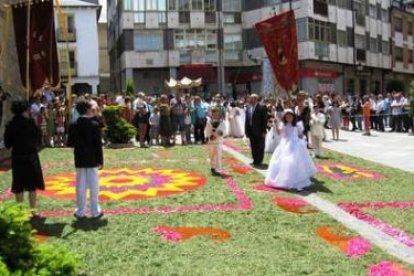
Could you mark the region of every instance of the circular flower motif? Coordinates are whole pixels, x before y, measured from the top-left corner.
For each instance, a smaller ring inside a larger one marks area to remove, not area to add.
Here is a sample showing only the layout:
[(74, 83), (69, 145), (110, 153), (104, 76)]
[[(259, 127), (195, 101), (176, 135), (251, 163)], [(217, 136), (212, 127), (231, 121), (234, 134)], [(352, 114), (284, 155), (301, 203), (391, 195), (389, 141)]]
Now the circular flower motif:
[[(174, 195), (198, 189), (206, 184), (206, 179), (202, 175), (189, 171), (174, 169), (162, 169), (146, 168), (144, 169), (128, 169), (104, 170), (99, 172), (100, 200), (104, 201), (115, 200), (136, 200), (149, 199)], [(51, 197), (56, 198), (76, 199), (76, 173), (67, 173), (45, 179), (46, 191), (42, 191), (41, 194)]]

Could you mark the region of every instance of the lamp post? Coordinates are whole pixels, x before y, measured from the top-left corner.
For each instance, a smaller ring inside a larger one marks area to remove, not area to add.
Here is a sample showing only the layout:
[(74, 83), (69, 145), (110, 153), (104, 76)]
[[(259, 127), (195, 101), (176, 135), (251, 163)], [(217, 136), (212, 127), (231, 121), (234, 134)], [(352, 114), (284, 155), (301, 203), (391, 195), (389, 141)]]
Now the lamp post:
[(218, 92), (223, 95), (225, 92), (225, 70), (224, 49), (224, 34), (223, 17), (223, 13), (222, 8), (221, 6), (218, 12), (218, 18), (219, 38), (221, 42), (221, 43), (217, 44), (219, 45), (219, 50), (218, 71), (218, 76), (217, 80), (218, 80), (217, 86)]

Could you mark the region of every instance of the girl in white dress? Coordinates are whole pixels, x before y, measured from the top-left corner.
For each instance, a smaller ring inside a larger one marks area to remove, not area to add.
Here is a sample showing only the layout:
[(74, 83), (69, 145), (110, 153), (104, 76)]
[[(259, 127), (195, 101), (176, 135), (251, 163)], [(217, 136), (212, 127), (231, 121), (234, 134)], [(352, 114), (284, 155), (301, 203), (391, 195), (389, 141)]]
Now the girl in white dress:
[(279, 145), (274, 152), (271, 159), (265, 182), (266, 186), (291, 190), (301, 191), (305, 188), (311, 186), (311, 177), (316, 174), (317, 170), (307, 150), (306, 143), (303, 139), (303, 126), (300, 122), (298, 123), (294, 112), (290, 109), (285, 111), (283, 118), (283, 123), (279, 123), (277, 130), (281, 136), (281, 140)]
[(240, 114), (240, 116), (238, 118), (240, 123), (242, 135), (243, 138), (245, 135), (245, 127), (246, 115), (245, 106), (243, 102), (238, 102), (238, 107)]
[(242, 130), (241, 122), (239, 118), (240, 116), (240, 110), (237, 106), (235, 102), (234, 101), (231, 105), (231, 107), (229, 109), (229, 114), (230, 132), (230, 136), (234, 138), (243, 138), (244, 134)]

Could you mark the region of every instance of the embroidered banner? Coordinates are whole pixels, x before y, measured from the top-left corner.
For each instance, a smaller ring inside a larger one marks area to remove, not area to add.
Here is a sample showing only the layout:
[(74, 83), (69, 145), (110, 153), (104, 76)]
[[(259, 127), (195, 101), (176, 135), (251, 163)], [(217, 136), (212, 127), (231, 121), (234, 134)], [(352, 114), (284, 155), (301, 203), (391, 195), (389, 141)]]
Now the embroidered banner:
[(297, 85), (299, 73), (298, 70), (298, 46), (295, 15), (293, 11), (288, 11), (256, 24), (256, 28), (259, 34), (259, 36), (263, 44), (274, 72), (277, 80), (281, 87), (288, 91), (293, 89), (291, 88)]

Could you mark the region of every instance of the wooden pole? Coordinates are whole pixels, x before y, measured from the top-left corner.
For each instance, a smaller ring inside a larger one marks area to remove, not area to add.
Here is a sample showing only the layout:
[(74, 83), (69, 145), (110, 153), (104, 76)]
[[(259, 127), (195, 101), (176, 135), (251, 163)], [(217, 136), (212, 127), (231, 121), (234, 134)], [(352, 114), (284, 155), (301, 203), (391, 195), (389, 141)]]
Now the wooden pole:
[(28, 101), (30, 98), (31, 85), (30, 82), (30, 45), (31, 31), (30, 33), (31, 25), (31, 0), (28, 0), (27, 15), (27, 26), (26, 47), (26, 97)]
[(58, 12), (59, 23), (59, 27), (63, 34), (65, 42), (66, 55), (65, 55), (67, 67), (67, 77), (66, 98), (69, 104), (67, 105), (69, 106), (68, 111), (69, 113), (72, 106), (72, 75), (70, 63), (69, 48), (69, 36), (67, 30), (67, 23), (65, 17), (65, 15), (62, 9), (60, 4), (60, 0), (55, 0), (55, 4)]

